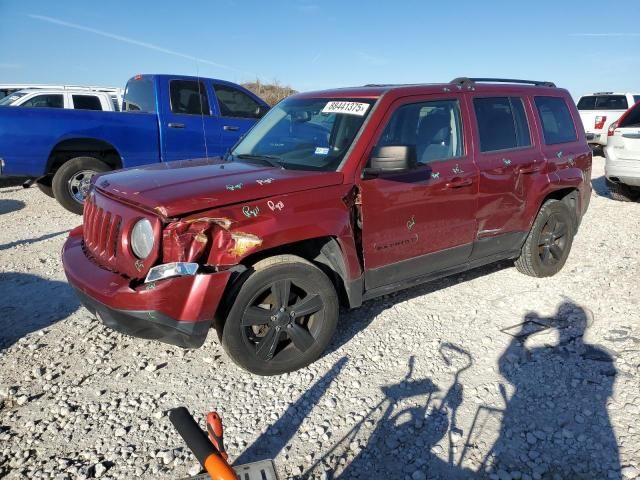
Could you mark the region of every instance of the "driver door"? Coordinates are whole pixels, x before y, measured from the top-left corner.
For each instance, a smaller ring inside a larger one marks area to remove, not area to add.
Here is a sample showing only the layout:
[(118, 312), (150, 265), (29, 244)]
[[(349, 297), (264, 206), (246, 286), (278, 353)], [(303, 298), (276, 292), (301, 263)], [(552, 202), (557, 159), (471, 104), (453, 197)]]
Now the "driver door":
[(376, 146), (391, 145), (406, 145), (415, 147), (418, 166), (406, 172), (382, 174), (374, 178), (363, 179), (361, 183), (363, 224), (362, 230), (365, 270), (365, 288), (369, 290), (408, 281), (463, 264), (469, 259), (476, 230), (477, 191), (479, 174), (470, 151), (470, 129), (464, 95), (460, 94), (411, 97), (397, 101), (391, 108), (381, 126)]

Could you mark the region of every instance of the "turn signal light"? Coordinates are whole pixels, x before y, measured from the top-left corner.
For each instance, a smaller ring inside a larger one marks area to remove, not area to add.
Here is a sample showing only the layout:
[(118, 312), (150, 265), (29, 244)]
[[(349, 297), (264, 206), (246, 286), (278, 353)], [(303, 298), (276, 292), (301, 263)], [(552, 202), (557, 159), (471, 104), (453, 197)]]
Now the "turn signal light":
[(611, 124), (608, 130), (608, 137), (609, 137), (613, 136), (615, 131), (618, 126), (618, 122), (615, 122)]

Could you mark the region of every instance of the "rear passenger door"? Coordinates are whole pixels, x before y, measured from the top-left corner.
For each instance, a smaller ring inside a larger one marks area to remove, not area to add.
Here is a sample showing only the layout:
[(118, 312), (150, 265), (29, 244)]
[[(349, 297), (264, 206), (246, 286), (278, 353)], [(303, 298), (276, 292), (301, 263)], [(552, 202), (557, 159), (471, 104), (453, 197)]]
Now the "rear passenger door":
[(365, 287), (369, 290), (418, 278), (465, 263), (470, 255), (476, 227), (476, 209), (477, 170), (470, 152), (470, 133), (463, 94), (450, 94), (445, 96), (429, 95), (405, 98), (394, 103), (379, 128), (375, 147), (397, 145), (415, 147), (418, 165), (410, 171), (399, 173), (389, 173), (372, 178), (365, 178), (360, 182), (362, 201), (362, 240), (365, 268)]
[(261, 117), (264, 110), (264, 106), (246, 92), (233, 86), (221, 83), (213, 82), (213, 88), (217, 101), (217, 105), (222, 129), (221, 138), (221, 148), (223, 153), (235, 144), (241, 136), (245, 134), (257, 121)]
[(476, 93), (471, 100), (475, 118), (474, 126), (478, 140), (475, 156), (480, 172), (478, 203), (478, 231), (473, 253), (474, 259), (482, 258), (517, 248), (526, 235), (524, 215), (527, 195), (535, 180), (535, 174), (540, 172), (544, 165), (539, 148), (535, 144), (531, 130), (533, 114), (528, 101), (520, 96), (485, 96)]
[(180, 79), (170, 79), (168, 86), (168, 97), (169, 108), (162, 109), (166, 112), (162, 119), (164, 159), (169, 160), (191, 159), (208, 157), (220, 154), (220, 133), (218, 117), (213, 116), (208, 93), (204, 81)]
[(554, 180), (559, 181), (561, 177), (574, 183), (582, 182), (582, 172), (580, 168), (590, 169), (591, 151), (585, 144), (576, 125), (579, 119), (574, 116), (575, 110), (570, 109), (566, 103), (571, 101), (570, 97), (556, 96), (535, 96), (533, 100), (540, 126), (542, 150), (543, 156), (548, 165), (546, 170), (550, 174), (555, 176)]

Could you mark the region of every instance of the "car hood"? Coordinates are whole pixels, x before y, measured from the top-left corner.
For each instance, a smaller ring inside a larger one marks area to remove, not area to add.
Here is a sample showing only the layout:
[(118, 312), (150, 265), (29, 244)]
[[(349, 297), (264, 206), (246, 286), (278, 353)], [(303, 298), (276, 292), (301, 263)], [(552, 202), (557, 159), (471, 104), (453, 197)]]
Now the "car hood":
[(126, 169), (111, 173), (100, 175), (95, 182), (97, 189), (111, 196), (119, 198), (126, 202), (160, 214), (165, 217), (176, 217), (197, 211), (269, 197), (340, 184), (344, 180), (340, 172), (326, 172), (291, 170), (242, 162), (225, 162), (218, 158), (170, 162)]

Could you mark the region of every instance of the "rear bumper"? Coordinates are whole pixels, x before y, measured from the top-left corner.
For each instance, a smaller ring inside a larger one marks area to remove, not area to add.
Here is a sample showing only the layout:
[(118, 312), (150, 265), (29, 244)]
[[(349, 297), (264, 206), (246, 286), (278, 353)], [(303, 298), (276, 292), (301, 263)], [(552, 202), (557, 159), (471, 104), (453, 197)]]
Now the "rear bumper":
[(611, 147), (607, 147), (606, 152), (605, 173), (605, 177), (611, 181), (633, 186), (640, 186), (640, 158), (637, 160), (618, 160), (615, 153)]
[(589, 144), (597, 145), (606, 146), (608, 142), (608, 132), (586, 132), (586, 139)]
[(82, 304), (99, 318), (107, 326), (123, 333), (142, 338), (157, 340), (187, 348), (196, 348), (203, 345), (229, 279), (231, 272), (221, 272), (166, 279), (155, 283), (132, 286), (130, 280), (118, 274), (103, 269), (86, 256), (82, 244), (82, 226), (72, 230), (63, 248), (63, 264), (68, 281), (74, 287)]

